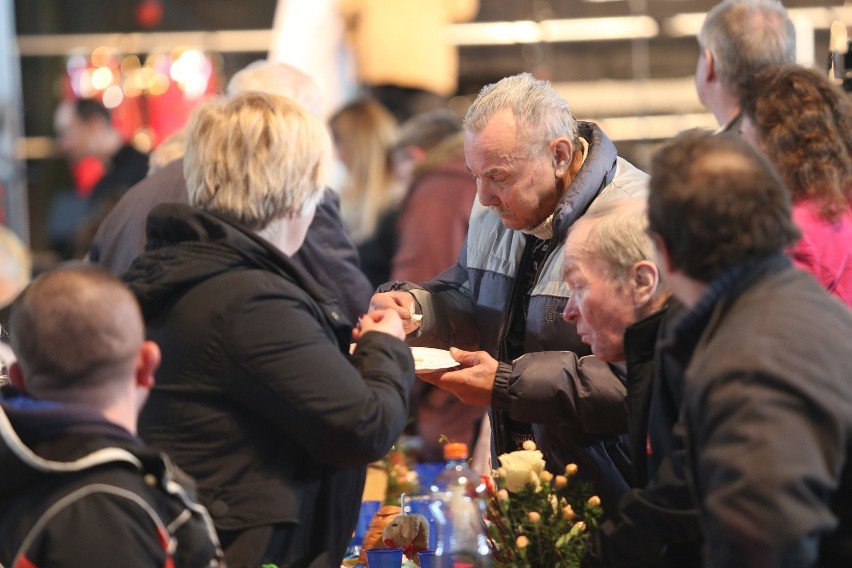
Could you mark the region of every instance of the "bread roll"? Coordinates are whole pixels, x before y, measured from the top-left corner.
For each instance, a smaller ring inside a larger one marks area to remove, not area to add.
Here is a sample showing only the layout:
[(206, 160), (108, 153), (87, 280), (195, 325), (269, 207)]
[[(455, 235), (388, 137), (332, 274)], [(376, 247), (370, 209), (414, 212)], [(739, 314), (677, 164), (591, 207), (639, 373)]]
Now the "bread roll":
[(397, 506), (391, 506), (387, 505), (380, 508), (371, 519), (369, 527), (364, 537), (359, 558), (360, 563), (367, 565), (366, 550), (374, 548), (386, 548), (382, 540), (382, 534), (386, 525), (393, 519), (402, 514), (401, 508)]

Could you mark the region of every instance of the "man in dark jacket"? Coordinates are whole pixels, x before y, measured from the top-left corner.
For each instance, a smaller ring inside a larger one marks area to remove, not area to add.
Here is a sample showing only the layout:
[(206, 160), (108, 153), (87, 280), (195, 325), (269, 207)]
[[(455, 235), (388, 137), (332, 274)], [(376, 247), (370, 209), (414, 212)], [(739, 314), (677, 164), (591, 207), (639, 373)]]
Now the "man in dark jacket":
[[(626, 448), (619, 436), (627, 431), (623, 406), (618, 417), (599, 415), (594, 423), (566, 422), (561, 415), (546, 415), (509, 390), (523, 373), (530, 377), (546, 377), (567, 388), (575, 380), (570, 372), (580, 355), (588, 353), (575, 331), (561, 316), (568, 297), (563, 271), (563, 248), (568, 228), (585, 213), (614, 198), (644, 196), (647, 176), (617, 155), (614, 145), (595, 124), (575, 121), (565, 100), (546, 82), (521, 73), (484, 88), (465, 117), (465, 153), (467, 165), (477, 181), (479, 204), (472, 212), (467, 239), (456, 265), (434, 280), (420, 285), (396, 281), (379, 288), (386, 293), (373, 296), (372, 305), (395, 307), (407, 323), (407, 332), (417, 332), (411, 343), (431, 346), (482, 349), (479, 353), (455, 353), (465, 368), (431, 376), (427, 380), (456, 393), (463, 401), (490, 408), (494, 454), (519, 450), (524, 440), (534, 438), (552, 472), (560, 472), (569, 462), (579, 465), (580, 476), (595, 483), (606, 512), (628, 488), (629, 466)], [(589, 386), (623, 399), (624, 385), (604, 364), (598, 377)], [(410, 316), (415, 311), (423, 316), (419, 322)]]
[(649, 226), (662, 257), (665, 278), (674, 293), (690, 310), (673, 331), (672, 353), (686, 362), (683, 410), (690, 485), (698, 500), (705, 533), (704, 562), (709, 567), (747, 566), (851, 566), (852, 560), (852, 360), (848, 346), (852, 331), (852, 313), (810, 276), (794, 268), (783, 250), (800, 235), (792, 219), (789, 193), (771, 164), (747, 143), (735, 138), (687, 131), (660, 150), (653, 159), (649, 206)]
[[(659, 352), (660, 337), (684, 311), (661, 281), (653, 243), (647, 234), (647, 220), (644, 200), (620, 200), (606, 204), (577, 221), (570, 231), (565, 248), (565, 276), (572, 293), (563, 315), (575, 324), (583, 342), (589, 344), (596, 357), (611, 364), (618, 374), (625, 376), (627, 385), (626, 399), (633, 489), (620, 499), (617, 513), (595, 532), (584, 565), (614, 568), (638, 568), (642, 566), (688, 568), (700, 565), (700, 531), (697, 514), (683, 474), (684, 452), (673, 430), (679, 418), (682, 396), (682, 368)], [(532, 388), (517, 383), (515, 390), (530, 393)], [(590, 406), (588, 415), (601, 414), (601, 408)]]
[(128, 289), (105, 269), (88, 266), (61, 267), (39, 277), (17, 299), (12, 310), (10, 338), (19, 360), (10, 367), (11, 382), (31, 396), (6, 391), (0, 402), (0, 470), (4, 479), (0, 487), (0, 565), (22, 567), (129, 566), (143, 568), (178, 566), (202, 568), (219, 565), (222, 556), (214, 529), (205, 509), (191, 500), (186, 478), (166, 456), (146, 448), (136, 434), (136, 418), (152, 384), (161, 355), (156, 344), (145, 340), (140, 309)]
[[(359, 315), (366, 311), (373, 288), (360, 270), (357, 251), (343, 228), (339, 210), (339, 197), (328, 188), (318, 207), (304, 243), (299, 251), (293, 256), (294, 260), (338, 299), (349, 321), (354, 323)], [(89, 251), (89, 260), (107, 267), (114, 273), (120, 275), (127, 271), (134, 259), (144, 251), (146, 242), (145, 226), (148, 214), (159, 203), (188, 203), (182, 159), (178, 159), (156, 171), (131, 189), (118, 203), (100, 226)], [(232, 95), (250, 90), (258, 90), (289, 97), (314, 113), (320, 113), (321, 103), (318, 88), (310, 77), (290, 65), (263, 61), (253, 63), (233, 76), (228, 87), (228, 93)]]

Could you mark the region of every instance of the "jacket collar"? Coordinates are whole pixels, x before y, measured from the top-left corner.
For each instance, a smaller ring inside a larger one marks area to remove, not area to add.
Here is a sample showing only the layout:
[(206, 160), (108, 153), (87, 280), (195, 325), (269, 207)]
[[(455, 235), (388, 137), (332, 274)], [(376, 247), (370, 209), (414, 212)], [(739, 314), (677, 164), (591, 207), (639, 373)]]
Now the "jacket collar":
[(710, 282), (705, 293), (695, 306), (682, 318), (669, 337), (665, 341), (663, 346), (685, 367), (706, 331), (714, 327), (711, 322), (719, 320), (741, 294), (751, 287), (758, 281), (792, 265), (789, 257), (781, 251), (770, 256), (741, 264), (730, 268)]
[(570, 226), (586, 211), (595, 198), (614, 178), (616, 170), (617, 152), (613, 143), (596, 124), (588, 122), (578, 122), (578, 135), (588, 143), (586, 156), (580, 169), (566, 189), (562, 198), (555, 208), (553, 218), (553, 236), (560, 241), (564, 239)]

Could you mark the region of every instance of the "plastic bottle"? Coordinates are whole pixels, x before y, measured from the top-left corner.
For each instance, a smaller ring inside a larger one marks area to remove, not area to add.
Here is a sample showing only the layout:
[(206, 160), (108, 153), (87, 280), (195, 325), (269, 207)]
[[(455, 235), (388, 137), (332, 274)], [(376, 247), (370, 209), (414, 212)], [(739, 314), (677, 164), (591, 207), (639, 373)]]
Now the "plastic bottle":
[(485, 488), (480, 479), (467, 465), (468, 451), (467, 445), (462, 443), (449, 443), (444, 445), (445, 468), (436, 478), (431, 488), (432, 502), (430, 506), (435, 534), (435, 565), (439, 568), (491, 568), (492, 559), (486, 536), (483, 520), (484, 504), (482, 497)]

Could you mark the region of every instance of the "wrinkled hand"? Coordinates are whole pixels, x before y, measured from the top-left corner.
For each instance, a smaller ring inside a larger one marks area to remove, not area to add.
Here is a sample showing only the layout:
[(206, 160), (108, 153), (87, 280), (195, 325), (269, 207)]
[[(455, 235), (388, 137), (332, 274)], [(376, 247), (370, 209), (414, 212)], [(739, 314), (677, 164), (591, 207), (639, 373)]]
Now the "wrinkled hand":
[(382, 309), (393, 310), (398, 314), (402, 321), (404, 331), (406, 335), (410, 334), (420, 327), (420, 316), (415, 315), (415, 309), (416, 303), (413, 295), (409, 292), (395, 290), (397, 291), (384, 292), (373, 295), (370, 302), (370, 311)]
[(491, 400), (496, 371), (498, 364), (497, 360), (484, 351), (470, 352), (451, 347), (450, 352), (454, 359), (464, 365), (463, 369), (417, 374), (421, 379), (453, 394), (463, 402), (476, 406), (487, 407), (491, 406)]
[(353, 337), (356, 342), (367, 332), (379, 332), (388, 334), (404, 341), (406, 335), (403, 329), (403, 325), (399, 316), (395, 311), (387, 309), (382, 309), (374, 311), (362, 316), (359, 320), (358, 326), (353, 331)]

